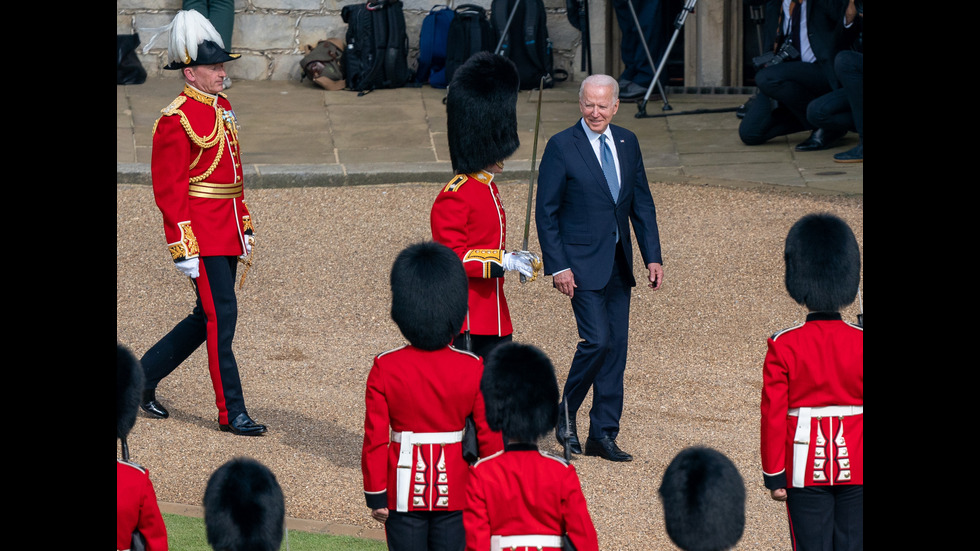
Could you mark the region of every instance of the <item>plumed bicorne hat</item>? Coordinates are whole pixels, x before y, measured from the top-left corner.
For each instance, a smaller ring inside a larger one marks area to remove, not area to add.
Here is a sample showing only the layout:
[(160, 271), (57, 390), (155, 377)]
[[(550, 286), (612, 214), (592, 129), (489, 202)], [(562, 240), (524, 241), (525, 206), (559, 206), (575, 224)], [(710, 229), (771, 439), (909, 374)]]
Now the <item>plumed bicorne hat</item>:
[(520, 144), (517, 128), (516, 105), (520, 82), (520, 78), (514, 62), (486, 50), (474, 54), (456, 70), (447, 90), (447, 131), (451, 161), (455, 174), (468, 174), (476, 172), (507, 158), (515, 152)]
[(117, 342), (117, 439), (125, 439), (135, 424), (144, 383), (144, 375), (142, 367), (131, 351)]
[(860, 282), (860, 253), (856, 238), (850, 227), (840, 217), (827, 213), (812, 213), (803, 217), (792, 226), (786, 238), (784, 257), (786, 266), (785, 285), (791, 297), (798, 303), (813, 311), (837, 311), (850, 304), (855, 300)]
[(250, 458), (239, 457), (226, 462), (212, 474), (207, 484), (203, 500), (207, 542), (217, 551), (275, 551), (279, 549), (283, 539), (285, 515), (284, 496), (280, 486), (272, 472), (260, 462)]
[(703, 447), (689, 447), (677, 454), (665, 471), (659, 491), (664, 511), (666, 532), (676, 545), (686, 551), (719, 551), (733, 547), (743, 535), (745, 520), (745, 504), (746, 494), (744, 482), (737, 468), (724, 454), (711, 448)]
[(393, 264), (390, 276), (392, 296), (391, 317), (410, 344), (424, 350), (436, 350), (449, 345), (461, 329), (467, 312), (468, 292), (468, 280), (460, 258), (447, 246), (433, 242), (423, 242), (409, 246), (399, 253)]
[(199, 65), (210, 65), (232, 61), (239, 58), (242, 54), (234, 54), (227, 51), (220, 35), (209, 20), (196, 10), (180, 10), (168, 25), (162, 27), (142, 30), (154, 33), (143, 49), (144, 55), (148, 52), (158, 36), (169, 30), (168, 59), (169, 63), (163, 68), (167, 70), (176, 70)]
[(484, 397), (488, 425), (493, 430), (502, 432), (505, 437), (523, 442), (532, 443), (555, 427), (560, 413), (558, 406), (560, 397), (556, 377), (552, 363), (545, 353), (534, 346), (509, 341), (495, 347), (487, 357), (481, 382), (481, 391)]

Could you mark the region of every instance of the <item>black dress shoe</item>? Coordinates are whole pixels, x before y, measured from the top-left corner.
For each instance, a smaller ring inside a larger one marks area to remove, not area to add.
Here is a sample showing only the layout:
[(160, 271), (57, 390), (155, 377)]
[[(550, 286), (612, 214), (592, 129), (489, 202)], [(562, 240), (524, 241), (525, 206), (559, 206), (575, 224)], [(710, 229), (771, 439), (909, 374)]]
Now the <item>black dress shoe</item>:
[(844, 131), (837, 130), (833, 131), (827, 131), (823, 129), (815, 129), (808, 138), (795, 147), (795, 151), (815, 151), (827, 149), (846, 134), (846, 130)]
[(555, 431), (556, 439), (560, 445), (565, 446), (566, 442), (570, 452), (576, 454), (582, 454), (583, 451), (579, 440), (577, 436), (577, 431), (575, 423), (574, 413), (569, 412), (569, 422), (567, 428), (564, 413), (564, 404), (560, 404), (559, 409), (559, 418)]
[(860, 143), (850, 150), (835, 154), (833, 157), (835, 162), (844, 163), (859, 163), (863, 162), (863, 143)]
[(249, 417), (247, 413), (241, 413), (232, 420), (230, 424), (219, 424), (221, 431), (231, 432), (237, 435), (252, 436), (256, 436), (266, 432), (268, 427), (257, 423)]
[(140, 406), (141, 409), (152, 417), (164, 419), (169, 417), (169, 412), (162, 404), (155, 399), (155, 390), (144, 390)]
[(585, 451), (585, 455), (589, 456), (593, 456), (597, 455), (611, 461), (623, 462), (632, 461), (633, 457), (619, 448), (613, 438), (607, 437), (596, 439), (589, 437), (586, 442)]

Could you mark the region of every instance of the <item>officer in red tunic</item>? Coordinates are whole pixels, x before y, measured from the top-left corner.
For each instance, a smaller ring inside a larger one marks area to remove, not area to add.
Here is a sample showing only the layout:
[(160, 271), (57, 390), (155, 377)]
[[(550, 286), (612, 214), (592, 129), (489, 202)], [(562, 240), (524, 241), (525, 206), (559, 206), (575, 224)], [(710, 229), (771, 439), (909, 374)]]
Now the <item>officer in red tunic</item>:
[(474, 55), (456, 71), (447, 93), (447, 131), (451, 160), (456, 176), (441, 190), (432, 207), (430, 218), (433, 240), (452, 248), (463, 262), (469, 279), (469, 311), (454, 345), (484, 357), (495, 344), (512, 340), (513, 327), (503, 288), (505, 271), (517, 270), (532, 281), (541, 266), (538, 256), (528, 251), (506, 251), (506, 217), (493, 176), (502, 172), (504, 159), (514, 153), (519, 145), (516, 115), (516, 102), (520, 78), (513, 63), (503, 57), (486, 51)]
[(154, 127), (151, 167), (155, 200), (162, 214), (168, 250), (177, 270), (191, 278), (197, 297), (195, 309), (141, 358), (147, 377), (141, 408), (153, 417), (166, 418), (170, 414), (154, 395), (157, 385), (203, 343), (207, 343), (208, 367), (215, 393), (219, 428), (238, 435), (258, 435), (266, 432), (266, 427), (252, 420), (246, 410), (238, 367), (232, 349), (237, 317), (237, 302), (234, 286), (239, 259), (250, 265), (254, 231), (249, 211), (244, 202), (242, 168), (238, 136), (239, 125), (233, 109), (223, 93), (224, 63), (240, 56), (224, 51), (221, 39), (209, 21), (195, 10), (179, 11), (170, 26), (170, 64), (164, 68), (181, 71), (185, 80), (183, 92), (165, 108)]
[(153, 485), (145, 468), (129, 460), (126, 439), (135, 423), (144, 379), (142, 369), (130, 351), (117, 343), (117, 438), (122, 441), (123, 459), (117, 459), (117, 550), (128, 550), (132, 548), (135, 538), (141, 538), (147, 551), (166, 551), (168, 547), (166, 527), (159, 508)]
[(793, 550), (858, 550), (863, 548), (863, 327), (843, 321), (840, 310), (855, 300), (860, 280), (860, 255), (857, 240), (845, 222), (831, 214), (817, 213), (804, 216), (790, 230), (785, 241), (786, 287), (791, 297), (809, 310), (804, 324), (775, 333), (769, 340), (764, 365), (761, 404), (761, 459), (764, 481), (774, 500), (787, 502)]
[(506, 442), (504, 451), (479, 461), (472, 467), (467, 489), (466, 508), (464, 512), (467, 551), (515, 550), (520, 551), (541, 551), (573, 548), (578, 551), (598, 550), (598, 540), (574, 466), (562, 458), (539, 450), (536, 442), (556, 425), (558, 414), (559, 391), (552, 363), (544, 353), (533, 346), (511, 342), (499, 345), (489, 355), (481, 384), (490, 428), (503, 432)]
[(366, 385), (364, 438), (361, 458), (365, 498), (373, 518), (384, 523), (389, 550), (462, 550), (465, 544), (462, 516), (469, 466), (463, 454), (464, 429), (467, 417), (473, 417), (479, 458), (502, 450), (502, 435), (489, 430), (479, 386), (484, 364), (480, 356), (450, 347), (466, 313), (467, 283), (462, 263), (451, 249), (431, 241), (410, 246), (398, 254), (391, 271), (392, 306), (391, 316), (409, 343), (375, 357)]

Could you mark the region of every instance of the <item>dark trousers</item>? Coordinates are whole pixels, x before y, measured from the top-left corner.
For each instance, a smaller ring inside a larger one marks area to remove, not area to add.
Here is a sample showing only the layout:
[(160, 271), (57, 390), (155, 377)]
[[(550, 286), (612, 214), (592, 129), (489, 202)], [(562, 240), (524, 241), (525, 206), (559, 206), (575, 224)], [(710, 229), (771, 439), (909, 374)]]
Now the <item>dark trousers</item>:
[(465, 534), (463, 522), (462, 511), (428, 512), (400, 512), (391, 510), (385, 524), (386, 538), (389, 551), (462, 551), (465, 547)]
[(231, 41), (234, 22), (234, 0), (184, 0), (182, 3), (182, 10), (188, 10), (193, 9), (204, 15), (215, 28), (221, 37), (224, 44), (225, 50), (232, 51), (232, 45)]
[(483, 358), (487, 357), (492, 349), (501, 344), (512, 341), (512, 335), (499, 336), (495, 335), (483, 335), (469, 334), (469, 344), (467, 347), (467, 334), (461, 333), (454, 338), (452, 346), (457, 349), (462, 350), (467, 350)]
[(787, 508), (789, 519), (793, 551), (863, 551), (863, 485), (839, 485), (837, 486), (810, 486), (802, 488), (787, 488)]
[[(816, 128), (807, 120), (807, 108), (811, 101), (832, 91), (826, 76), (817, 63), (808, 63), (800, 61), (791, 61), (764, 68), (756, 74), (756, 84), (761, 92), (746, 106), (746, 112), (739, 126), (739, 135), (745, 145), (758, 145), (766, 142), (773, 138)], [(774, 109), (770, 100), (774, 100), (778, 103)]]
[[(640, 38), (641, 31), (655, 65), (660, 65), (669, 40), (669, 27), (665, 25), (664, 11), (661, 0), (631, 0), (640, 28), (636, 26), (626, 0), (613, 0), (613, 4), (621, 31), (621, 56), (625, 68), (619, 79), (632, 81), (641, 86), (648, 87), (652, 81), (655, 70), (650, 64)], [(665, 68), (660, 75), (661, 85), (667, 82), (667, 73)]]
[(234, 288), (237, 269), (237, 256), (223, 257), (201, 257), (199, 277), (193, 280), (196, 292), (196, 304), (191, 314), (182, 320), (141, 358), (146, 378), (144, 387), (148, 390), (156, 388), (160, 381), (171, 373), (203, 343), (207, 343), (208, 367), (216, 398), (216, 403), (219, 413), (219, 423), (227, 424), (239, 414), (246, 412), (238, 368), (232, 349), (237, 320), (237, 301)]
[(856, 131), (863, 140), (863, 53), (849, 50), (839, 53), (835, 59), (835, 70), (848, 99)]
[(610, 279), (604, 288), (599, 290), (575, 290), (571, 303), (581, 340), (577, 346), (563, 392), (570, 413), (576, 412), (583, 402), (590, 388), (594, 391), (590, 417), (589, 437), (597, 438), (608, 436), (614, 438), (618, 436), (620, 419), (623, 411), (624, 395), (623, 385), (627, 351), (630, 298), (632, 288), (627, 281), (629, 267), (619, 245)]
[(835, 71), (842, 87), (812, 101), (807, 108), (807, 119), (813, 126), (827, 130), (856, 131), (863, 139), (863, 53), (848, 50), (839, 53), (835, 59)]

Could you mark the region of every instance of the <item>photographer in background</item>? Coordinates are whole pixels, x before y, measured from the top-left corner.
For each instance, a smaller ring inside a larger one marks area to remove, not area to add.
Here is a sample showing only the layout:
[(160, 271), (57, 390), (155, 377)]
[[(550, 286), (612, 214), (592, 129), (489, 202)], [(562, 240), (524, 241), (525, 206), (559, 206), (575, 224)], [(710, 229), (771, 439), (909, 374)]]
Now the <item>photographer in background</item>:
[(807, 139), (796, 146), (796, 151), (814, 151), (828, 148), (847, 132), (827, 130), (815, 127), (807, 120), (806, 111), (811, 101), (838, 88), (838, 83), (833, 64), (836, 54), (844, 48), (853, 27), (844, 17), (850, 0), (783, 0), (773, 52), (752, 60), (756, 65), (762, 67), (756, 75), (756, 84), (761, 92), (748, 105), (739, 127), (739, 138), (747, 145), (760, 145), (773, 138), (805, 130), (812, 131)]
[(850, 48), (839, 52), (834, 61), (834, 68), (841, 87), (812, 101), (807, 110), (807, 118), (815, 127), (831, 130), (856, 131), (859, 137), (859, 143), (852, 149), (834, 154), (834, 162), (849, 163), (863, 162), (863, 0), (850, 0), (847, 9), (845, 22), (849, 17), (857, 28), (857, 38)]

